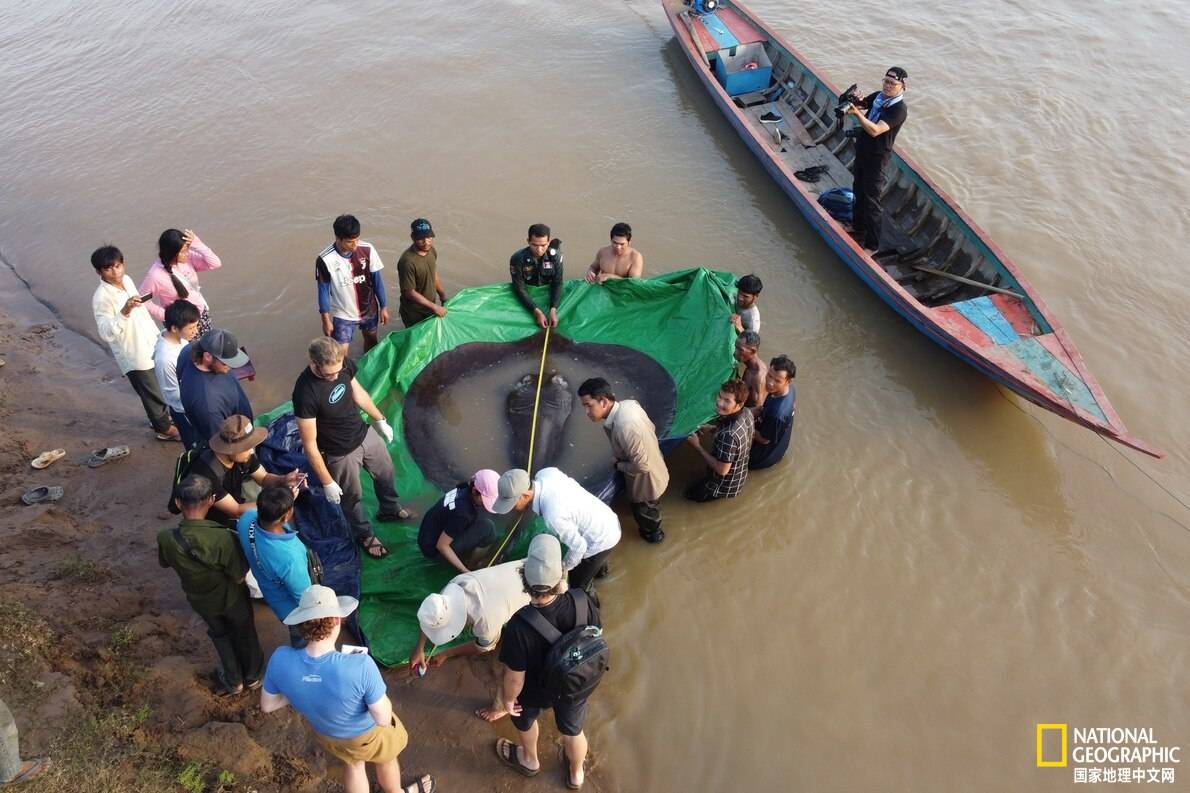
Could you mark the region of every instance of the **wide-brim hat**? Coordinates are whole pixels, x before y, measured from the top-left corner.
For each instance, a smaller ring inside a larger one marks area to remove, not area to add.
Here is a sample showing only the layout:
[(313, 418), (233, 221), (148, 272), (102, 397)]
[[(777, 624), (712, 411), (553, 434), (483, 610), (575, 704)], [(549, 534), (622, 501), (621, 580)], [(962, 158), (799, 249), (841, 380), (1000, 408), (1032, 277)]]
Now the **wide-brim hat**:
[(303, 591), (297, 608), (292, 611), (284, 618), (283, 623), (287, 625), (296, 625), (309, 621), (331, 617), (346, 618), (358, 607), (358, 599), (348, 596), (337, 596), (333, 589), (320, 585), (312, 585)]
[(231, 455), (251, 450), (261, 443), (267, 436), (267, 430), (263, 428), (255, 428), (251, 420), (241, 414), (226, 418), (220, 426), (219, 431), (209, 438), (208, 445), (214, 452)]
[(467, 617), (465, 595), (461, 587), (452, 582), (447, 584), (442, 592), (429, 595), (422, 603), (417, 612), (418, 622), (423, 633), (436, 645), (443, 645), (457, 638), (462, 632), (466, 624)]

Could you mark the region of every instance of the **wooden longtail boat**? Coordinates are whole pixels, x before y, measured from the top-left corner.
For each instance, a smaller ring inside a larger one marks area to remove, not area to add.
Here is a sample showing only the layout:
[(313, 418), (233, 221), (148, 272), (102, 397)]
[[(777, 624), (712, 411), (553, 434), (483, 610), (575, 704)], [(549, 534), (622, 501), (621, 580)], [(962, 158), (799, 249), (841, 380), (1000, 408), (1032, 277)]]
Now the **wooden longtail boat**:
[[(1006, 254), (900, 149), (895, 150), (886, 172), (881, 250), (866, 252), (817, 201), (818, 195), (831, 188), (852, 186), (853, 141), (835, 119), (840, 91), (784, 40), (739, 2), (720, 2), (713, 11), (698, 14), (678, 0), (662, 0), (677, 40), (708, 92), (740, 136), (812, 226), (851, 269), (890, 306), (936, 343), (1029, 401), (1129, 447), (1159, 458), (1165, 453), (1130, 434), (1063, 329)], [(803, 181), (794, 174), (800, 171), (819, 171), (817, 181)]]

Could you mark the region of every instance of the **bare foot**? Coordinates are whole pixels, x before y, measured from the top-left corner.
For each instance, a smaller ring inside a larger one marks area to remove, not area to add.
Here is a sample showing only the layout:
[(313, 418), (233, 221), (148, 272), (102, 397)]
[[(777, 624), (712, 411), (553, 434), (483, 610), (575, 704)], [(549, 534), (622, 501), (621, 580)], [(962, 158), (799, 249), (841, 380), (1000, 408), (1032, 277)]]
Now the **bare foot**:
[(494, 722), (502, 718), (507, 715), (507, 711), (502, 708), (499, 709), (487, 707), (483, 707), (474, 711), (474, 715), (478, 718), (488, 722)]

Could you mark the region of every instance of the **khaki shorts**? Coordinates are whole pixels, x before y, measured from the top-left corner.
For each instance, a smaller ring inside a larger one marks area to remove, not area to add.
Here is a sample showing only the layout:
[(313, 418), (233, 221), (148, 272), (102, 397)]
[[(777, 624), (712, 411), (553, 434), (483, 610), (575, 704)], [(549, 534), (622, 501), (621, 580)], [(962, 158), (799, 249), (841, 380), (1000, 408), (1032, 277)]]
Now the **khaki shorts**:
[(319, 741), (329, 753), (346, 763), (364, 762), (382, 764), (393, 761), (408, 744), (408, 733), (394, 714), (391, 725), (384, 727), (377, 726), (358, 736), (346, 739), (338, 739), (316, 734)]

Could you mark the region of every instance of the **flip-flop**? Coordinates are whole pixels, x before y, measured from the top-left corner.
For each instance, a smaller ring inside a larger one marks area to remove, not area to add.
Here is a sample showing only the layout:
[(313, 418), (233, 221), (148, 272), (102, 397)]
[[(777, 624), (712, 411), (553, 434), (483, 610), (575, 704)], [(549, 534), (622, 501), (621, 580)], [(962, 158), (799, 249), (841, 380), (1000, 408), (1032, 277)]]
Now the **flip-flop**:
[(0, 787), (14, 786), (26, 782), (31, 781), (39, 777), (49, 769), (51, 765), (51, 761), (49, 757), (38, 757), (27, 761), (31, 764), (29, 768), (18, 774), (6, 783), (0, 784)]
[(155, 433), (156, 438), (158, 441), (169, 442), (181, 442), (181, 435), (175, 428), (173, 433)]
[[(522, 764), (519, 759), (519, 753), (520, 745), (504, 738), (498, 738), (495, 744), (495, 750), (500, 761), (508, 767), (527, 777), (534, 777), (540, 773), (540, 768), (536, 769), (529, 769)], [(501, 750), (502, 745), (509, 745), (511, 748), (507, 757)]]
[(31, 466), (36, 469), (44, 469), (66, 456), (66, 450), (60, 448), (49, 451), (43, 452), (31, 462)]
[[(437, 789), (437, 785), (436, 781), (432, 776), (427, 774), (417, 778), (407, 784), (403, 784), (401, 788), (402, 793), (434, 793)], [(379, 793), (383, 793), (383, 789), (378, 786), (373, 789)], [(428, 778), (429, 782), (428, 786), (422, 782), (423, 777)]]
[(87, 462), (88, 467), (97, 468), (107, 463), (127, 456), (130, 452), (129, 446), (124, 445), (109, 447), (93, 451)]
[(61, 499), (64, 493), (64, 488), (59, 486), (41, 486), (28, 491), (21, 496), (21, 501), (27, 505), (55, 502)]
[[(583, 787), (583, 783), (575, 784), (571, 781), (570, 772), (570, 764), (565, 752), (565, 746), (559, 746), (559, 759), (562, 766), (566, 787), (571, 790), (579, 790)], [(589, 754), (583, 761), (584, 784), (588, 770), (588, 765), (590, 758)]]
[[(373, 534), (363, 541), (359, 543), (360, 546), (369, 557), (376, 559), (381, 559), (389, 555), (389, 549)], [(378, 550), (378, 553), (373, 553), (372, 550)]]
[(380, 513), (376, 515), (379, 522), (400, 522), (414, 520), (419, 517), (418, 513), (402, 506), (396, 513)]

